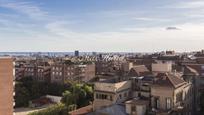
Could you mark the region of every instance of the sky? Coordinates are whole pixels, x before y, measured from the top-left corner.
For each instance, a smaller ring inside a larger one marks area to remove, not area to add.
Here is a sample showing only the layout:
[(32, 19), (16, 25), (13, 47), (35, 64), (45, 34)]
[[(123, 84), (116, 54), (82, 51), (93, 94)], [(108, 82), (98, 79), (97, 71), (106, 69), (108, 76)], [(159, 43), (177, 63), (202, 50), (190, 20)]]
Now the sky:
[(12, 52), (16, 51), (20, 52), (25, 51), (44, 52), (67, 52), (77, 50), (85, 52), (97, 51), (98, 52), (152, 52), (169, 50), (173, 50), (181, 52), (200, 50), (204, 48), (204, 0), (0, 0), (0, 52)]

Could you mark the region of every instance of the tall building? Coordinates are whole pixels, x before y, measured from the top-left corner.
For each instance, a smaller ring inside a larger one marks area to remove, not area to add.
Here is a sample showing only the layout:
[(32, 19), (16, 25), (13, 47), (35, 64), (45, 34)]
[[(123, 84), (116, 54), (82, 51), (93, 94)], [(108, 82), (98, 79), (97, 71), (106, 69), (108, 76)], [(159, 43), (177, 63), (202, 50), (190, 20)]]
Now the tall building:
[(15, 74), (14, 70), (14, 66), (13, 59), (8, 57), (0, 57), (0, 115), (11, 115), (13, 114), (13, 110), (14, 100), (13, 95), (16, 94), (12, 92), (14, 92), (14, 72)]
[(75, 52), (75, 56), (79, 57), (77, 56), (79, 56), (79, 51), (77, 49)]

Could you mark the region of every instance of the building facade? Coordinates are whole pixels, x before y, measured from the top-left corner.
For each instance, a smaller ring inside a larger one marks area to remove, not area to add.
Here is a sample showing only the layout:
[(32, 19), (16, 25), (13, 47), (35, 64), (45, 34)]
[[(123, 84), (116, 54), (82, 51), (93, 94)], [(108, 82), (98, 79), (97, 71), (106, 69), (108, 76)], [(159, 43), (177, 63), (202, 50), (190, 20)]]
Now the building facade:
[(14, 68), (14, 64), (13, 59), (8, 57), (9, 58), (5, 57), (0, 57), (0, 115), (12, 115), (13, 113), (13, 106), (15, 105), (13, 96), (14, 96), (15, 92), (14, 94), (14, 83), (15, 85), (14, 78), (15, 75), (13, 74), (15, 73)]
[(95, 110), (105, 107), (107, 107), (113, 104), (117, 103), (121, 103), (130, 98), (131, 92), (130, 93), (131, 89), (131, 81), (121, 81), (123, 82), (111, 83), (107, 83), (99, 82), (95, 83), (94, 90), (94, 96), (93, 109)]
[(52, 64), (51, 71), (51, 82), (60, 83), (65, 83), (67, 81), (71, 80), (76, 81), (80, 81), (87, 82), (93, 78), (95, 77), (95, 64), (88, 64), (80, 65), (70, 64), (72, 65), (64, 64), (54, 64), (53, 66)]

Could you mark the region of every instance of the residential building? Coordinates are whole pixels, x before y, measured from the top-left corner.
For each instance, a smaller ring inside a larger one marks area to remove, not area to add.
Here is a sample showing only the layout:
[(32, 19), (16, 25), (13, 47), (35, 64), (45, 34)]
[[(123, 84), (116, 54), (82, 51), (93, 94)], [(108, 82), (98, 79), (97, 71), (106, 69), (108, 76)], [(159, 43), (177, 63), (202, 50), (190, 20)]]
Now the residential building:
[(62, 83), (64, 83), (69, 80), (78, 81), (82, 81), (87, 82), (93, 78), (95, 77), (95, 64), (91, 63), (92, 64), (73, 64), (75, 63), (71, 64), (58, 63), (54, 64), (53, 64), (51, 68), (51, 82)]
[(149, 105), (149, 101), (147, 100), (142, 100), (138, 98), (134, 98), (134, 99), (129, 100), (125, 102), (126, 113), (129, 115), (145, 115), (147, 112), (149, 108), (148, 109)]
[(46, 66), (30, 65), (26, 65), (18, 69), (19, 70), (18, 72), (18, 76), (19, 74), (22, 75), (22, 73), (24, 77), (32, 77), (34, 80), (39, 81), (50, 82), (51, 80), (51, 70), (50, 66)]
[(122, 103), (123, 102), (130, 98), (131, 94), (131, 81), (124, 81), (120, 82), (110, 81), (108, 82), (96, 82), (94, 86), (94, 96), (93, 109), (95, 110), (110, 106), (114, 104)]
[[(51, 82), (60, 83), (64, 83), (64, 79), (63, 74), (65, 74), (64, 71), (64, 67), (65, 69), (64, 64), (54, 64), (53, 66), (52, 64), (51, 71)], [(70, 71), (72, 68), (72, 66), (70, 66)]]
[[(172, 115), (177, 114), (190, 115), (194, 115), (196, 110), (195, 110), (198, 106), (193, 105), (199, 105), (198, 92), (199, 91), (198, 84), (197, 74), (194, 74), (194, 72), (186, 72), (190, 70), (185, 69), (185, 74), (184, 75), (180, 73), (176, 72), (151, 72), (144, 66), (138, 66), (135, 68), (133, 67), (130, 71), (133, 76), (128, 80), (120, 81), (116, 82), (118, 77), (115, 77), (115, 80), (104, 80), (100, 82), (96, 82), (94, 88), (94, 100), (93, 107), (95, 112), (102, 112), (108, 114), (108, 111), (115, 110), (120, 108), (123, 115), (144, 115), (148, 114), (159, 115)], [(119, 89), (121, 88), (115, 86), (121, 86), (119, 87), (124, 88), (121, 92)], [(126, 113), (122, 112), (125, 108)], [(121, 100), (117, 99), (121, 96)], [(115, 85), (117, 84), (124, 84), (122, 85)], [(124, 89), (128, 89), (129, 90), (124, 90)], [(119, 106), (124, 105), (126, 106)]]
[(165, 62), (167, 63), (152, 63), (152, 72), (161, 72), (159, 73), (163, 72), (161, 73), (170, 72), (172, 71), (172, 63), (171, 63)]
[(129, 71), (128, 76), (133, 77), (138, 77), (146, 75), (151, 74), (151, 71), (144, 65), (136, 65), (138, 66), (133, 66)]
[(33, 78), (38, 81), (50, 82), (51, 80), (51, 70), (50, 66), (38, 66), (37, 69), (36, 76)]
[(15, 84), (14, 79), (15, 75), (14, 64), (13, 59), (8, 57), (0, 57), (0, 115), (12, 115), (13, 113), (13, 107), (15, 104), (13, 96), (15, 95), (14, 90), (14, 86)]
[(151, 86), (151, 106), (153, 109), (157, 114), (172, 113), (174, 112), (187, 115), (191, 115), (192, 107), (193, 109), (192, 103), (192, 99), (193, 95), (192, 86), (190, 85), (181, 78), (181, 76), (177, 76), (173, 74), (167, 74), (163, 76), (158, 80)]

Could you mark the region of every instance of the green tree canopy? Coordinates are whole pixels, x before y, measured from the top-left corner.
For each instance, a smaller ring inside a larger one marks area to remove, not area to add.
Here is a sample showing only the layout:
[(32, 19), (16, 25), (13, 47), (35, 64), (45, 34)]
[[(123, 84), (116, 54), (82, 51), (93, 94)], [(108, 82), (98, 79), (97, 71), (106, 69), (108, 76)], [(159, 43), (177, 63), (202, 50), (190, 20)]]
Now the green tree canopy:
[(67, 107), (72, 104), (74, 103), (74, 98), (71, 92), (66, 90), (67, 91), (63, 92), (61, 102), (65, 104)]

